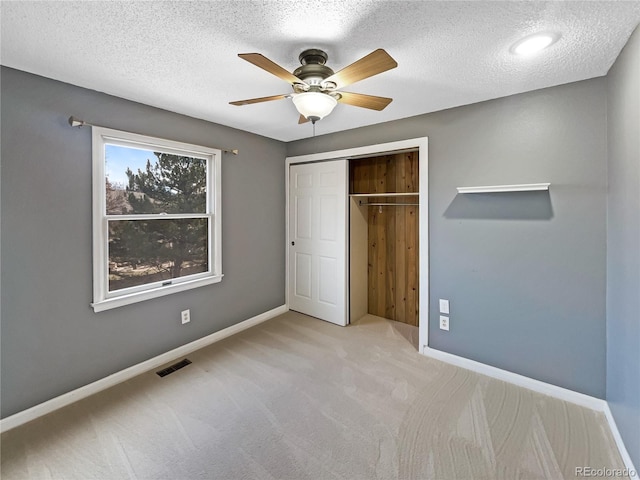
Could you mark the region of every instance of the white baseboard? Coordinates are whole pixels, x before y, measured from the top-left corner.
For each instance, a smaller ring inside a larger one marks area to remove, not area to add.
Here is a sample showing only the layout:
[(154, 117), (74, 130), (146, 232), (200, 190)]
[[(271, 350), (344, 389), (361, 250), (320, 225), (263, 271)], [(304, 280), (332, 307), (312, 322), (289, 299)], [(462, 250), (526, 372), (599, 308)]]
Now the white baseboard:
[(637, 472), (622, 439), (607, 401), (534, 379), (445, 352), (425, 346), (422, 353), (426, 356), (451, 364), (494, 378), (501, 380), (562, 400), (604, 413), (625, 466), (630, 471)]
[[(636, 472), (636, 477), (638, 471), (635, 467), (623, 441), (612, 413), (608, 404), (607, 404), (605, 408), (604, 412), (613, 435), (615, 441), (621, 456), (625, 464), (626, 469), (630, 472)], [(628, 475), (632, 478), (635, 476)]]
[(426, 356), (433, 358), (494, 378), (501, 380), (553, 397), (598, 411), (604, 412), (607, 407), (606, 401), (601, 399), (537, 380), (505, 370), (462, 357), (425, 346), (422, 353)]
[(0, 420), (0, 432), (4, 432), (19, 426), (106, 389), (128, 380), (136, 376), (175, 360), (181, 357), (282, 314), (288, 311), (286, 304), (273, 309), (177, 348), (108, 376), (92, 383), (69, 392)]

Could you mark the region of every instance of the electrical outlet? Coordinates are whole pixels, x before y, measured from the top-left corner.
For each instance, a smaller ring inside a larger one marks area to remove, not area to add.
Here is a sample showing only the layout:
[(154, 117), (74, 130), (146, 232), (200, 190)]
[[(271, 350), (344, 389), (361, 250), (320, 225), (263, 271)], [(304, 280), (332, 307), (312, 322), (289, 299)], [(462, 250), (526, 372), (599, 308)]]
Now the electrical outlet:
[(449, 314), (449, 301), (444, 299), (439, 299), (439, 309), (440, 313), (447, 314)]
[(190, 322), (190, 310), (188, 309), (181, 312), (181, 322), (183, 325)]
[(445, 316), (440, 316), (440, 329), (447, 331), (449, 331), (449, 317)]

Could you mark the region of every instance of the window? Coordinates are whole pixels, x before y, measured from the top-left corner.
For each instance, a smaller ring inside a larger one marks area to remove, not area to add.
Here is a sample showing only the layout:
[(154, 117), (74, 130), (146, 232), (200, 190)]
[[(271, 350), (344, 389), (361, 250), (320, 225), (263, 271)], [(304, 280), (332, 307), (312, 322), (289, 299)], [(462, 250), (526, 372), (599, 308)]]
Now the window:
[(221, 151), (213, 149), (97, 127), (93, 127), (93, 237), (94, 300), (92, 306), (96, 312), (221, 281)]

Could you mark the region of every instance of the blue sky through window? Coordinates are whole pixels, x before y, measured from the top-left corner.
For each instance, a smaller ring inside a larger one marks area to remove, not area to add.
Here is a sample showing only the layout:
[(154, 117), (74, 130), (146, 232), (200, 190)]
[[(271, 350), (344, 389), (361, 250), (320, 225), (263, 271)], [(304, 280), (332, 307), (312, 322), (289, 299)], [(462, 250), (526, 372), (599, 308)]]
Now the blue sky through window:
[(147, 159), (151, 160), (152, 164), (156, 161), (156, 157), (152, 151), (108, 144), (105, 144), (105, 173), (112, 185), (116, 186), (119, 188), (128, 186), (128, 178), (125, 172), (129, 168), (136, 174), (139, 169), (145, 171)]

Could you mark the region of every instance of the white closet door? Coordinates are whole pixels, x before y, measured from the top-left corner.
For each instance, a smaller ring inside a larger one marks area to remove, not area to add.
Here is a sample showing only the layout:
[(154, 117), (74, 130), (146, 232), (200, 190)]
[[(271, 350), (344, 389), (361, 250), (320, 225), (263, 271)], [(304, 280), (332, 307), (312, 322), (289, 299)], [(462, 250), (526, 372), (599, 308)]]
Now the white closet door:
[(343, 326), (347, 325), (347, 265), (346, 260), (347, 242), (346, 212), (348, 165), (347, 159), (315, 163), (290, 165), (289, 226), (289, 305), (290, 309)]

